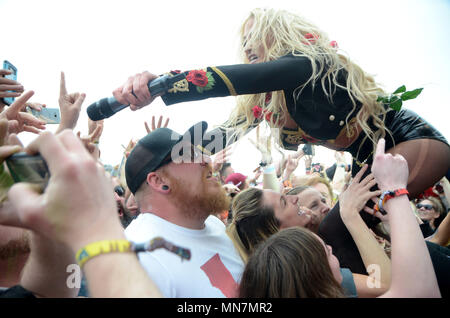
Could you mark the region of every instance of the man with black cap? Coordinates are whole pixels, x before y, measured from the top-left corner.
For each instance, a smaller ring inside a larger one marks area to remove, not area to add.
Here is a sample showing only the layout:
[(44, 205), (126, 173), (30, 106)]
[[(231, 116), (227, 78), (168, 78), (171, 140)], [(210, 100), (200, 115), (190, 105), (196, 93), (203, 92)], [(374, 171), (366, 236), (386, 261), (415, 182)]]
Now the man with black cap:
[(165, 297), (236, 297), (239, 280), (245, 266), (225, 232), (225, 225), (212, 214), (228, 209), (229, 200), (218, 179), (212, 176), (211, 160), (203, 147), (203, 137), (208, 125), (204, 122), (200, 122), (189, 129), (183, 136), (167, 128), (158, 128), (140, 140), (128, 157), (125, 168), (128, 187), (134, 195), (141, 213), (127, 228), (125, 232), (128, 239), (135, 242), (146, 242), (155, 237), (160, 236), (182, 247), (190, 249), (192, 258), (185, 263), (175, 254), (160, 250), (139, 254), (139, 260)]

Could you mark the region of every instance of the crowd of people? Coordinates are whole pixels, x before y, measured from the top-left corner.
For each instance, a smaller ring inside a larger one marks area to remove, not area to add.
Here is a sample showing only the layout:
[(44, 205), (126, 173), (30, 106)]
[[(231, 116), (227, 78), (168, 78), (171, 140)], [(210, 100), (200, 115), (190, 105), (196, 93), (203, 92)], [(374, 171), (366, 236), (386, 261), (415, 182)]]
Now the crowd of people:
[[(161, 96), (166, 105), (215, 97), (237, 96), (237, 106), (223, 125), (209, 131), (207, 122), (199, 121), (183, 134), (172, 130), (168, 119), (144, 123), (148, 134), (137, 142), (130, 141), (114, 174), (102, 164), (101, 145), (113, 142), (100, 137), (108, 119), (88, 122), (89, 136), (74, 133), (86, 94), (67, 92), (64, 72), (61, 76), (59, 103), (61, 121), (55, 133), (46, 132), (45, 122), (26, 111), (28, 107), (40, 111), (46, 105), (30, 102), (34, 91), (25, 91), (19, 82), (5, 78), (9, 71), (0, 69), (0, 98), (15, 97), (11, 105), (0, 102), (0, 157), (1, 161), (0, 256), (0, 297), (102, 297), (245, 298), (448, 297), (450, 289), (450, 148), (445, 138), (418, 115), (407, 109), (392, 110), (391, 99), (361, 68), (339, 52), (337, 44), (318, 28), (297, 15), (282, 10), (256, 9), (250, 13), (241, 28), (243, 64), (202, 68), (189, 71)], [(4, 160), (19, 152), (42, 155), (48, 167), (50, 178), (44, 186), (24, 182), (14, 183)], [(158, 77), (148, 71), (131, 77), (112, 93), (118, 101), (134, 110), (148, 105), (157, 97), (150, 94), (147, 83)], [(236, 171), (230, 157), (230, 147), (252, 129), (257, 129), (257, 138), (253, 143), (262, 156), (238, 159), (253, 161), (256, 168), (253, 172)], [(327, 147), (335, 152), (335, 163), (328, 167), (314, 159), (314, 147)], [(24, 148), (20, 141), (20, 132), (37, 133), (37, 138)], [(69, 284), (68, 267), (74, 268), (77, 283)], [(260, 133), (259, 127), (270, 126), (270, 134)], [(344, 151), (352, 155), (352, 162), (346, 162)], [(172, 70), (167, 76), (180, 76), (181, 72)], [(274, 148), (282, 155), (276, 161)], [(305, 170), (298, 168), (303, 160)]]

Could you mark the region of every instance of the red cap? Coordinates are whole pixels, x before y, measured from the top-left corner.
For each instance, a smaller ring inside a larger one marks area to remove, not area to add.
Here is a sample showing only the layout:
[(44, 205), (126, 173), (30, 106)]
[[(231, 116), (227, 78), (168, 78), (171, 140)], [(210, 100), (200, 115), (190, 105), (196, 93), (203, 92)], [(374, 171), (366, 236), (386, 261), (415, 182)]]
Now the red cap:
[(225, 183), (226, 184), (233, 184), (238, 187), (244, 183), (247, 177), (240, 173), (232, 173), (226, 178)]

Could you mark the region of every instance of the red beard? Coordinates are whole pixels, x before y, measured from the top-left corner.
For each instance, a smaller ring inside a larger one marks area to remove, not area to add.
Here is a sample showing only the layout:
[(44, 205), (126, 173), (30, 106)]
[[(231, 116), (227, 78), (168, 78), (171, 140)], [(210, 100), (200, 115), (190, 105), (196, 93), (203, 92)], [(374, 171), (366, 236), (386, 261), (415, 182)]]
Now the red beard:
[(164, 172), (166, 178), (169, 179), (171, 188), (171, 200), (180, 210), (184, 212), (187, 217), (198, 219), (205, 219), (210, 215), (218, 213), (229, 209), (230, 200), (225, 191), (220, 184), (216, 185), (212, 185), (210, 180), (206, 179), (206, 175), (208, 174), (208, 170), (205, 170), (202, 176), (202, 185), (198, 188), (193, 188), (191, 184), (185, 182), (180, 180), (166, 172)]

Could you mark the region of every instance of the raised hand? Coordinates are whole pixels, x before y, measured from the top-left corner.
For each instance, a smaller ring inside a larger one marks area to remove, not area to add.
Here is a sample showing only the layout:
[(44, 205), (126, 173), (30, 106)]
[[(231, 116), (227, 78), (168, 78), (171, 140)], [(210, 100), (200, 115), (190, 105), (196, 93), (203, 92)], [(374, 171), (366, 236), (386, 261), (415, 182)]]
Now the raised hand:
[[(44, 132), (25, 149), (30, 154), (39, 152), (46, 161), (51, 175), (51, 179), (44, 193), (39, 193), (28, 183), (18, 183), (13, 185), (8, 194), (10, 201), (5, 202), (0, 210), (0, 222), (7, 225), (16, 226), (31, 229), (42, 235), (67, 244), (71, 246), (75, 252), (81, 247), (96, 240), (99, 230), (99, 226), (108, 230), (113, 239), (117, 237), (116, 233), (123, 233), (119, 223), (110, 182), (103, 169), (88, 153), (78, 138), (71, 131), (67, 130), (58, 135)], [(98, 239), (104, 239), (104, 233)]]
[(260, 136), (259, 131), (259, 125), (256, 129), (256, 133), (257, 137), (256, 141), (253, 140), (249, 138), (249, 141), (260, 151), (262, 158), (262, 162), (266, 163), (267, 164), (271, 164), (272, 162), (271, 145), (271, 141), (269, 136)]
[(38, 119), (31, 114), (27, 113), (21, 111), (25, 106), (28, 100), (34, 95), (34, 91), (28, 91), (22, 95), (18, 98), (6, 109), (0, 113), (0, 119), (4, 119), (8, 120), (8, 132), (17, 134), (23, 131), (39, 134), (43, 130), (45, 129), (45, 122)]
[(369, 191), (376, 183), (373, 174), (368, 174), (365, 178), (361, 180), (364, 173), (368, 168), (368, 165), (364, 165), (362, 169), (357, 173), (348, 187), (339, 197), (340, 205), (340, 213), (343, 220), (357, 216), (359, 216), (359, 211), (363, 210), (369, 213), (373, 211), (369, 208), (364, 206), (367, 201), (378, 196), (382, 193), (380, 190), (374, 191)]
[(170, 118), (167, 118), (163, 126), (162, 127), (163, 116), (161, 115), (158, 121), (158, 123), (159, 124), (155, 125), (155, 116), (152, 116), (152, 126), (150, 130), (150, 126), (149, 128), (148, 124), (145, 120), (144, 124), (147, 132), (147, 134), (157, 129), (157, 128), (161, 128), (161, 127), (165, 128), (168, 126)]
[(288, 155), (288, 157), (285, 169), (285, 173), (289, 175), (297, 169), (299, 162), (301, 158), (295, 158), (294, 156)]
[(73, 93), (69, 94), (67, 91), (66, 86), (65, 76), (64, 72), (61, 72), (60, 87), (59, 104), (61, 115), (61, 122), (56, 132), (60, 132), (65, 129), (69, 129), (73, 130), (77, 123), (81, 109), (82, 104), (85, 99), (86, 95), (83, 93)]
[(77, 135), (80, 139), (89, 153), (93, 155), (96, 159), (97, 158), (99, 157), (98, 148), (98, 141), (103, 130), (103, 125), (100, 125), (96, 126), (95, 130), (87, 136), (85, 136), (81, 137), (81, 132), (78, 132)]
[(95, 132), (95, 139), (92, 140), (92, 142), (98, 143), (104, 128), (104, 120), (94, 121), (89, 118), (88, 119), (88, 134), (91, 135)]
[[(18, 82), (14, 80), (5, 78), (4, 75), (9, 75), (13, 72), (10, 71), (12, 70), (0, 69), (0, 98), (9, 97), (19, 97), (24, 91), (24, 87)], [(3, 107), (4, 105), (0, 99), (0, 107)]]
[(377, 182), (379, 188), (383, 191), (392, 191), (397, 189), (406, 188), (409, 174), (408, 168), (408, 164), (404, 157), (398, 154), (394, 156), (389, 153), (385, 153), (385, 139), (380, 139), (377, 146), (372, 167), (372, 172)]
[(131, 139), (130, 140), (127, 146), (128, 147), (124, 147), (122, 144), (122, 148), (123, 146), (125, 150), (124, 152), (125, 158), (129, 158), (128, 157), (133, 149), (136, 145), (138, 141)]

